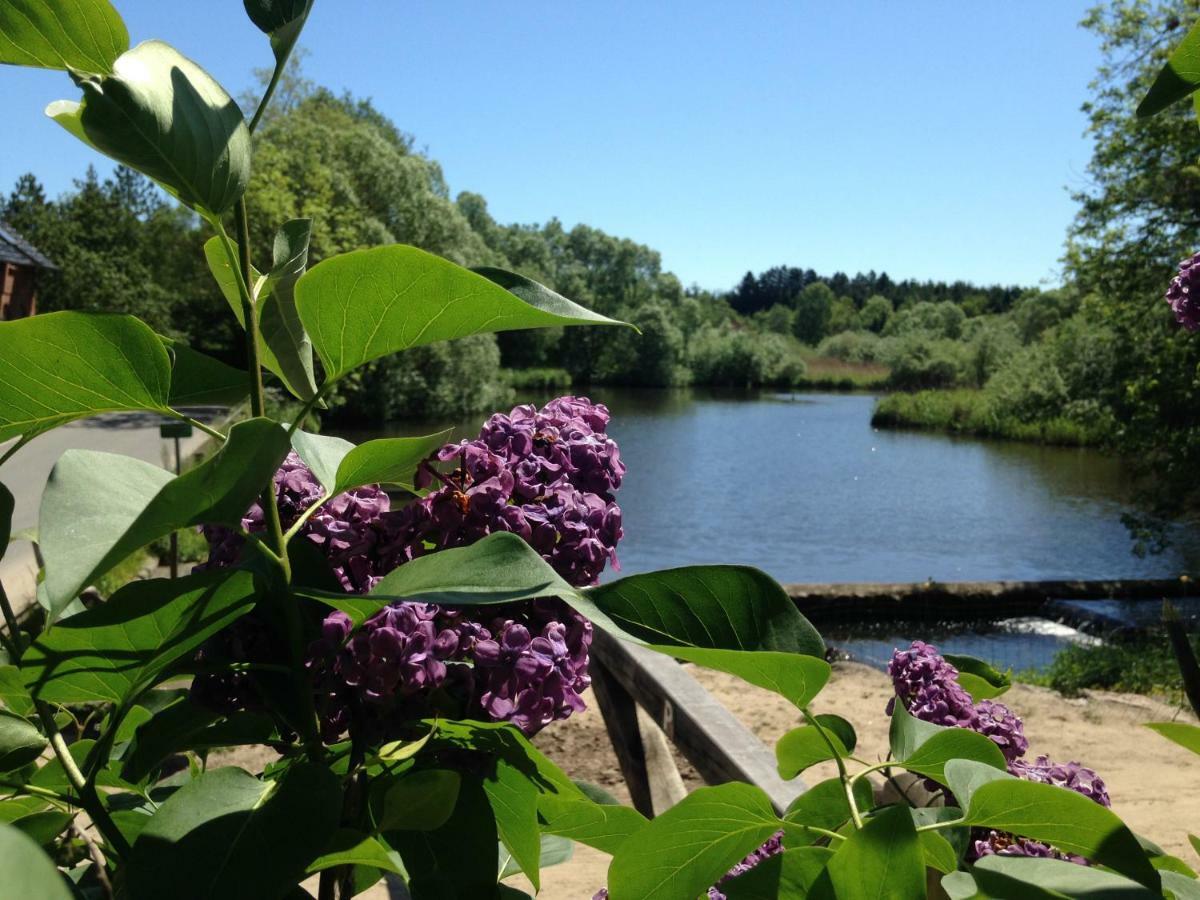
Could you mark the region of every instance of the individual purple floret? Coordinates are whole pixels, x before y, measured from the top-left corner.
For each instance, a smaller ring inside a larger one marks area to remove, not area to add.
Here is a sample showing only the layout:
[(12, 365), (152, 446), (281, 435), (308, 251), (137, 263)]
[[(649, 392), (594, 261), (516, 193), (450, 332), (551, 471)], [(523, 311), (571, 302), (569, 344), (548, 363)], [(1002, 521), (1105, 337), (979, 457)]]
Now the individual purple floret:
[(1038, 757), (1033, 763), (1023, 760), (1016, 760), (1010, 764), (1010, 771), (1019, 777), (1032, 781), (1069, 789), (1084, 796), (1105, 807), (1111, 807), (1111, 800), (1104, 782), (1094, 770), (1074, 761), (1065, 764), (1053, 762), (1043, 755)]
[[(958, 671), (941, 656), (933, 646), (920, 641), (914, 641), (908, 650), (895, 650), (888, 666), (896, 694), (910, 714), (919, 719), (943, 726), (974, 728), (977, 721), (977, 714), (970, 696), (957, 682)], [(894, 698), (886, 709), (890, 716), (894, 707)]]
[[(370, 589), (381, 574), (374, 550), (378, 537), (376, 524), (389, 509), (389, 497), (376, 485), (368, 485), (336, 496), (320, 507), (299, 531), (300, 535), (320, 549), (329, 560), (336, 576), (348, 592), (361, 593)], [(289, 529), (323, 494), (323, 489), (314, 475), (295, 452), (290, 452), (275, 475), (276, 498), (283, 526)], [(205, 525), (200, 529), (210, 544), (209, 559), (196, 570), (233, 565), (239, 560), (245, 539), (226, 527)], [(266, 531), (262, 506), (256, 501), (242, 518), (241, 527), (252, 534)]]
[[(468, 545), (494, 532), (505, 531), (520, 535), (550, 563), (564, 579), (577, 586), (594, 584), (609, 561), (616, 565), (616, 546), (623, 534), (620, 510), (612, 498), (626, 472), (616, 444), (604, 432), (610, 417), (607, 408), (582, 398), (565, 397), (552, 401), (540, 410), (530, 405), (517, 407), (508, 414), (493, 414), (474, 440), (445, 445), (418, 473), (418, 487), (441, 486), (404, 509), (384, 517), (388, 536), (380, 550), (386, 568), (435, 550)], [(439, 472), (431, 463), (457, 463), (453, 471)]]
[(972, 728), (992, 740), (1000, 749), (1009, 764), (1022, 757), (1029, 747), (1024, 733), (1022, 720), (1003, 703), (992, 700), (984, 700), (975, 705), (976, 718)]
[[(717, 884), (709, 888), (706, 895), (707, 900), (727, 900), (727, 895), (719, 889), (721, 885), (748, 872), (762, 862), (782, 852), (784, 848), (782, 842), (783, 832), (781, 831), (771, 837), (762, 845), (733, 866), (729, 871), (718, 880)], [(593, 896), (592, 900), (606, 900), (609, 896), (607, 888), (603, 888)]]
[(1200, 252), (1179, 263), (1177, 275), (1171, 280), (1165, 297), (1178, 323), (1190, 332), (1200, 331)]

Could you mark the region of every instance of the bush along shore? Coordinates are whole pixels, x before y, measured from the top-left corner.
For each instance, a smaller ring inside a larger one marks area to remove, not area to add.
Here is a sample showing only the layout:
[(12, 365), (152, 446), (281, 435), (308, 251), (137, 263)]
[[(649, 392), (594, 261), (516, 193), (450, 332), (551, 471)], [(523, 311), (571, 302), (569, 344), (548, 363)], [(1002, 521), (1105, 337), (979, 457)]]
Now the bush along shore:
[(956, 389), (892, 393), (879, 399), (872, 416), (871, 425), (880, 428), (906, 428), (932, 430), (948, 433), (1065, 446), (1100, 446), (1105, 442), (1106, 429), (1061, 416), (1023, 420), (986, 391), (979, 389)]

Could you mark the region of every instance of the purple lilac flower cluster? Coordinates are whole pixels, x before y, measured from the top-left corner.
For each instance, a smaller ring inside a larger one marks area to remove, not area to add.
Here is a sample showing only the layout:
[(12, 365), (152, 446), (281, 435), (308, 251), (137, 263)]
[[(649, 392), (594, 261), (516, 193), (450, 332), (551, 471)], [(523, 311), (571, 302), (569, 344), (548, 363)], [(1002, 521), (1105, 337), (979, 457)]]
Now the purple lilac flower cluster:
[[(988, 700), (976, 704), (958, 682), (958, 670), (940, 655), (933, 646), (916, 640), (908, 650), (896, 650), (888, 667), (897, 696), (914, 717), (937, 725), (966, 728), (980, 732), (994, 741), (1010, 763), (1023, 755), (1028, 747), (1021, 720), (1002, 703)], [(895, 702), (895, 698), (889, 702), (887, 711), (890, 716)]]
[[(992, 700), (974, 703), (958, 682), (958, 671), (929, 644), (915, 640), (908, 650), (896, 650), (888, 667), (897, 694), (887, 707), (890, 716), (897, 697), (914, 717), (940, 725), (970, 728), (990, 738), (1003, 753), (1010, 773), (1024, 779), (1074, 790), (1106, 808), (1112, 805), (1105, 784), (1095, 771), (1076, 762), (1058, 764), (1041, 755), (1034, 763), (1023, 758), (1028, 746), (1021, 719), (1002, 703)], [(1001, 832), (975, 830), (971, 858), (994, 854), (1051, 857), (1087, 864), (1082, 857), (1060, 853), (1047, 844)]]
[[(370, 589), (382, 574), (375, 549), (380, 537), (379, 524), (390, 511), (389, 496), (376, 485), (368, 485), (339, 495), (326, 502), (302, 527), (299, 534), (322, 551), (345, 590), (352, 593), (363, 593)], [(323, 490), (318, 480), (295, 452), (290, 452), (274, 477), (276, 498), (283, 527), (290, 528), (308, 508), (320, 500)], [(233, 565), (238, 561), (244, 545), (244, 537), (225, 526), (204, 525), (201, 529), (210, 546), (209, 559), (196, 570)], [(241, 519), (242, 530), (253, 534), (265, 532), (266, 528), (261, 504), (256, 502)]]
[[(707, 891), (707, 900), (727, 900), (727, 895), (719, 889), (721, 885), (748, 872), (762, 862), (782, 852), (784, 848), (782, 842), (783, 832), (781, 831), (771, 837), (762, 845), (736, 864), (711, 887)], [(608, 890), (604, 887), (593, 896), (592, 900), (606, 900), (609, 896)]]
[(550, 563), (563, 578), (578, 587), (595, 583), (607, 563), (617, 566), (616, 546), (622, 535), (621, 511), (612, 498), (626, 471), (615, 442), (605, 434), (610, 415), (606, 407), (581, 398), (565, 397), (553, 400), (540, 410), (531, 405), (515, 407), (508, 415), (494, 414), (484, 425), (476, 439), (444, 446), (435, 457), (440, 462), (457, 462), (454, 472), (442, 473), (426, 463), (418, 474), (418, 487), (430, 487), (436, 479), (442, 486), (397, 513), (390, 522), (391, 538), (381, 551), (391, 567), (425, 553), (469, 544), (497, 530), (519, 534)]
[(1200, 252), (1179, 263), (1177, 275), (1171, 280), (1165, 297), (1178, 323), (1190, 332), (1200, 331)]
[[(399, 511), (390, 510), (388, 496), (373, 485), (327, 500), (299, 532), (324, 553), (347, 593), (366, 593), (391, 569), (427, 552), (469, 544), (496, 530), (522, 535), (567, 581), (579, 586), (595, 583), (622, 535), (620, 512), (613, 499), (625, 472), (616, 444), (605, 434), (609, 410), (582, 398), (562, 397), (543, 407), (523, 406), (488, 419), (476, 440), (448, 445), (423, 464), (417, 481), (425, 488), (440, 478), (445, 485)], [(528, 734), (585, 707), (580, 695), (590, 684), (587, 672), (592, 625), (559, 600), (546, 598), (523, 604), (489, 609), (477, 615), (417, 602), (395, 603), (370, 617), (357, 632), (347, 614), (328, 614), (307, 654), (326, 740), (336, 741), (348, 728), (355, 709), (361, 709), (366, 726), (386, 731), (387, 724), (436, 710), (514, 723)], [(264, 629), (251, 614), (217, 636), (199, 654), (217, 659), (273, 663), (280, 651), (263, 644)], [(307, 465), (290, 453), (275, 478), (277, 500), (285, 527), (292, 525), (323, 493)], [(223, 709), (255, 705), (250, 681), (243, 674), (197, 677), (192, 691), (200, 698)], [(238, 560), (245, 539), (227, 528), (205, 526), (211, 554), (202, 568), (233, 565)], [(256, 503), (241, 521), (244, 531), (264, 531), (263, 509)], [(455, 472), (440, 474), (433, 463), (458, 461)]]
[(592, 624), (556, 598), (540, 598), (529, 603), (507, 607), (479, 622), (459, 612), (417, 602), (395, 603), (377, 612), (355, 632), (349, 615), (334, 611), (322, 623), (322, 636), (309, 647), (305, 663), (313, 675), (325, 741), (336, 742), (349, 728), (355, 704), (360, 704), (367, 725), (386, 734), (389, 724), (438, 712), (511, 722), (529, 735), (586, 707), (580, 695), (591, 683), (587, 672)]

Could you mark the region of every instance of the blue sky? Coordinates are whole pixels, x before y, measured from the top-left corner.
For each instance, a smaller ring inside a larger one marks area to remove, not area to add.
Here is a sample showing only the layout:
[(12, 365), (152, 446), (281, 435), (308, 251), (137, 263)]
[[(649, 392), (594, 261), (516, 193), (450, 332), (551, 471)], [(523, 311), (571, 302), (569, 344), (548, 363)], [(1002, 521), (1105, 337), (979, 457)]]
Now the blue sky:
[[(525, 3), (376, 0), (318, 0), (304, 38), (307, 75), (323, 85), (368, 97), (443, 165), (451, 189), (482, 192), (499, 221), (585, 223), (650, 244), (686, 284), (730, 288), (744, 272), (786, 262), (827, 273), (875, 268), (898, 278), (962, 278), (981, 282), (1056, 283), (1065, 230), (1074, 211), (1067, 189), (1083, 186), (1090, 149), (1079, 108), (1098, 61), (1097, 41), (1076, 26), (1088, 4), (1066, 0), (990, 3), (793, 0)], [(134, 40), (162, 37), (205, 66), (236, 96), (252, 82), (250, 70), (271, 61), (266, 41), (245, 19), (240, 0), (206, 0), (201, 4), (156, 0), (116, 0)], [(8, 191), (19, 173), (33, 170), (56, 195), (81, 174), (93, 156), (41, 115), (47, 101), (76, 94), (62, 73), (2, 68), (6, 137), (0, 144), (0, 190)]]

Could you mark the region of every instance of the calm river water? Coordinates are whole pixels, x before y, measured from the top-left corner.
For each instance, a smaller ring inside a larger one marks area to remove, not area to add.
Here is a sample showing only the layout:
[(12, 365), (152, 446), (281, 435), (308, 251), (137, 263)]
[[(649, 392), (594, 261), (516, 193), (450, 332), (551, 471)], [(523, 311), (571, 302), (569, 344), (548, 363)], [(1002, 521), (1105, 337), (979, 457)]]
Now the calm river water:
[[(610, 428), (629, 470), (617, 499), (623, 510), (626, 535), (619, 549), (622, 574), (711, 561), (759, 566), (782, 582), (826, 582), (1150, 577), (1181, 574), (1200, 563), (1200, 541), (1193, 532), (1179, 531), (1165, 554), (1136, 558), (1120, 514), (1133, 509), (1120, 463), (1093, 451), (949, 437), (929, 433), (874, 430), (869, 424), (874, 397), (860, 394), (764, 394), (752, 399), (695, 391), (592, 389), (588, 395), (609, 405), (614, 417)], [(1060, 634), (1028, 635), (1027, 624), (1017, 623), (1026, 652), (1046, 644), (1026, 662), (1038, 665), (1063, 640)], [(482, 416), (466, 422), (408, 423), (387, 433), (425, 433), (453, 423), (464, 435), (476, 431)], [(945, 640), (946, 647), (999, 659), (1010, 655), (978, 646), (976, 634)], [(858, 655), (886, 654), (904, 634), (855, 643)]]

